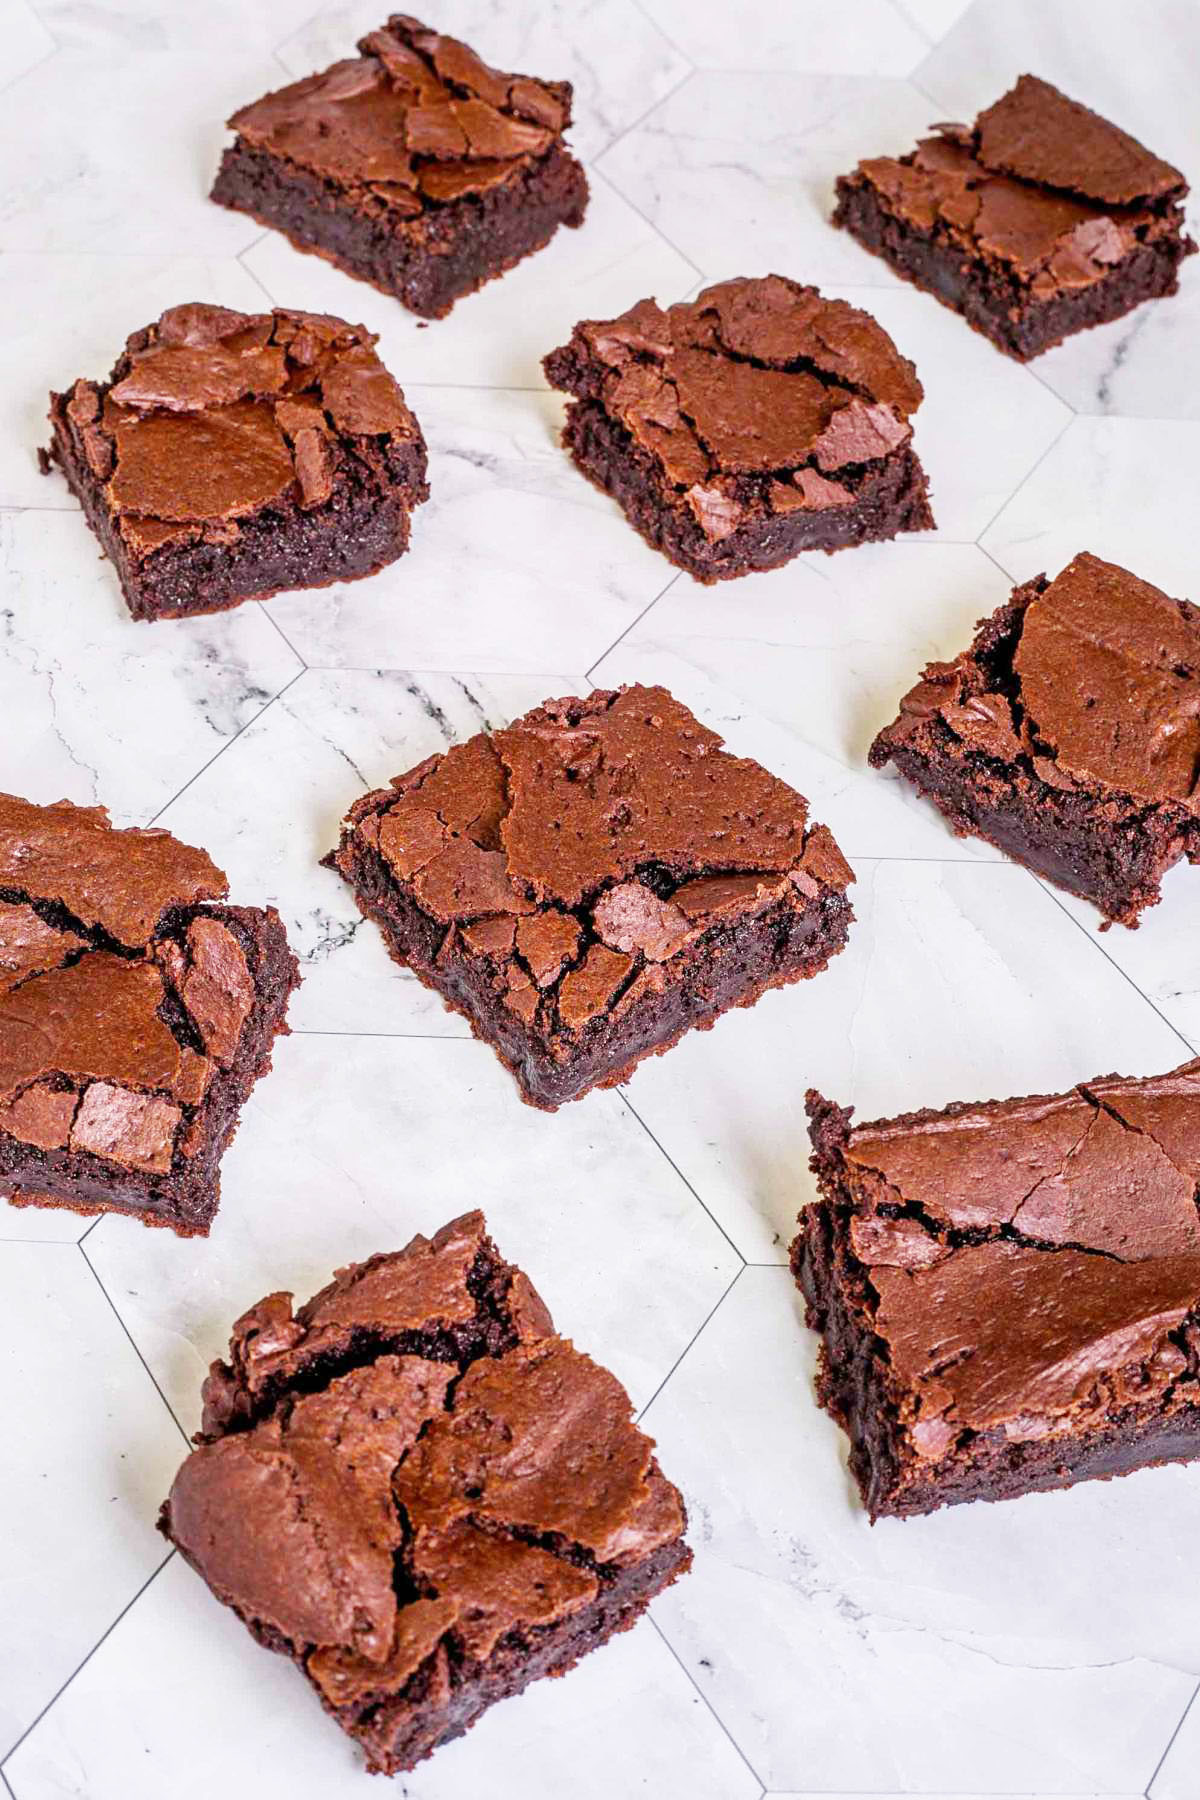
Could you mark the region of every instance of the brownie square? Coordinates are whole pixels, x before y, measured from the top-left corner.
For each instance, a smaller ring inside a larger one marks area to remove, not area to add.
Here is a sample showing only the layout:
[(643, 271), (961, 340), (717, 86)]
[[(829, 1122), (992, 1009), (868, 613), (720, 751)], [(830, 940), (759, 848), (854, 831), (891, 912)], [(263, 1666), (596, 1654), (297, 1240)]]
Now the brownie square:
[(934, 294), (1007, 354), (1025, 361), (1080, 330), (1117, 318), (1146, 300), (1176, 292), (1179, 263), (1197, 247), (1184, 233), (1183, 201), (1189, 190), (1183, 175), (1123, 131), (1038, 78), (1027, 74), (971, 124), (940, 124), (906, 156), (869, 158), (838, 182), (834, 221), (908, 280)]
[(635, 529), (673, 562), (705, 583), (779, 566), (806, 549), (832, 550), (933, 527), (925, 474), (912, 447), (910, 419), (924, 396), (914, 368), (872, 317), (840, 300), (825, 300), (816, 290), (775, 275), (726, 281), (704, 290), (695, 301), (662, 308), (643, 299), (614, 321), (581, 321), (567, 344), (543, 359), (549, 383), (573, 395), (562, 439), (580, 470), (619, 502)]
[(228, 1362), (215, 1362), (205, 1384), (203, 1428), (162, 1512), (161, 1528), (222, 1602), (233, 1609), (261, 1644), (293, 1658), (336, 1723), (361, 1745), (372, 1771), (402, 1772), (471, 1727), (488, 1707), (542, 1676), (564, 1674), (583, 1655), (634, 1623), (652, 1598), (690, 1566), (683, 1500), (659, 1470), (652, 1441), (632, 1424), (629, 1399), (615, 1378), (560, 1336), (526, 1276), (501, 1259), (477, 1211), (402, 1249), (347, 1268), (296, 1312), (289, 1293), (270, 1294), (234, 1324)]
[(822, 1198), (803, 1212), (791, 1264), (807, 1302), (808, 1324), (822, 1335), (817, 1394), (850, 1439), (850, 1466), (871, 1516), (910, 1516), (960, 1501), (1006, 1498), (1200, 1455), (1200, 1060), (1157, 1078), (1101, 1077), (1063, 1094), (950, 1106), (854, 1127), (849, 1111), (809, 1092), (813, 1164)]
[(255, 1081), (270, 1068), (273, 1039), (280, 1033), (298, 969), (276, 911), (224, 904), (228, 883), (206, 854), (159, 830), (114, 830), (103, 807), (44, 806), (0, 794), (0, 1192), (14, 1204), (64, 1207), (81, 1213), (122, 1212), (187, 1235), (206, 1235), (219, 1202), (219, 1163)]
[(171, 308), (154, 324), (132, 334), (107, 383), (78, 379), (68, 394), (51, 394), (52, 445), (40, 454), (44, 473), (58, 463), (117, 574), (133, 618), (154, 620), (217, 611), (285, 589), (322, 586), (375, 573), (407, 549), (411, 510), (428, 497), (425, 441), (400, 389), (374, 352), (375, 335), (329, 316), (280, 309), (255, 316), (197, 302)]
[(497, 72), (461, 42), (430, 30), (412, 17), (397, 14), (358, 42), (359, 55), (268, 95), (237, 112), (229, 122), (237, 141), (225, 151), (211, 198), (284, 232), (298, 249), (312, 251), (427, 317), (443, 317), (456, 301), (548, 243), (560, 225), (580, 226), (588, 199), (587, 177), (562, 140), (571, 116), (571, 84)]
[(352, 807), (330, 862), (350, 883), (361, 911), (380, 926), (390, 953), (464, 1016), (514, 1074), (524, 1100), (546, 1109), (626, 1079), (642, 1058), (668, 1049), (691, 1027), (707, 1028), (732, 1005), (750, 1005), (769, 988), (816, 974), (843, 947), (852, 915), (845, 891), (853, 876), (826, 827), (808, 824), (806, 800), (753, 762), (724, 752), (721, 741), (663, 688), (632, 687), (546, 702), (504, 730), (479, 734), (364, 796)]
[(1110, 921), (1136, 927), (1140, 911), (1160, 900), (1160, 878), (1183, 856), (1200, 863), (1200, 609), (1085, 551), (1051, 582), (1043, 575), (1015, 589), (1008, 603), (980, 624), (973, 646), (951, 663), (931, 663), (870, 749), (870, 763), (877, 768), (889, 761), (943, 812), (956, 834), (981, 836), (1050, 881), (1092, 902)]

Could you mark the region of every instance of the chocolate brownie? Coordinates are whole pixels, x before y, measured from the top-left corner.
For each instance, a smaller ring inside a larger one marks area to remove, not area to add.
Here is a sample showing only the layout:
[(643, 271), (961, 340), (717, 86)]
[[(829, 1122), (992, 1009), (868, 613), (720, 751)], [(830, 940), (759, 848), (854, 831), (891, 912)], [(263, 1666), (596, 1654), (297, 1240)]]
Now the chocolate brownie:
[(313, 251), (428, 317), (444, 316), (456, 301), (547, 244), (560, 225), (580, 226), (588, 199), (587, 177), (562, 140), (571, 117), (571, 84), (503, 73), (485, 64), (467, 45), (396, 14), (358, 42), (359, 55), (268, 95), (237, 112), (229, 122), (237, 140), (225, 152), (211, 198), (284, 232), (300, 250)]
[(1005, 1498), (1200, 1455), (1200, 1060), (1154, 1079), (1103, 1077), (1062, 1094), (946, 1107), (853, 1127), (850, 1112), (810, 1092), (808, 1106), (820, 1200), (805, 1210), (791, 1255), (811, 1326), (822, 1334), (818, 1397), (850, 1437), (850, 1466), (871, 1516), (919, 1514), (956, 1501)]
[(914, 368), (869, 314), (779, 276), (724, 281), (665, 311), (647, 298), (613, 321), (581, 321), (567, 344), (543, 359), (549, 383), (573, 395), (562, 440), (583, 473), (615, 498), (646, 541), (703, 583), (779, 566), (803, 550), (831, 550), (933, 527), (925, 474), (912, 447), (910, 419), (924, 396)]
[(1189, 190), (1183, 175), (1114, 125), (1028, 73), (971, 125), (942, 123), (907, 156), (869, 158), (838, 182), (834, 220), (907, 279), (935, 295), (1010, 356), (1025, 361), (1081, 330), (1119, 317), (1144, 301), (1176, 292), (1179, 263), (1197, 247), (1184, 233), (1183, 201)]
[(117, 574), (129, 609), (136, 619), (159, 619), (216, 611), (284, 589), (321, 586), (372, 574), (401, 555), (408, 545), (410, 513), (427, 496), (425, 441), (400, 389), (376, 355), (372, 333), (331, 317), (281, 309), (255, 316), (196, 302), (171, 308), (154, 324), (132, 334), (107, 383), (78, 379), (68, 394), (51, 394), (52, 445), (41, 454), (43, 470), (59, 464)]
[(207, 1234), (219, 1200), (219, 1163), (254, 1084), (270, 1067), (273, 1038), (280, 1033), (298, 969), (275, 910), (225, 905), (226, 879), (204, 852), (188, 847), (163, 830), (114, 830), (103, 807), (79, 807), (65, 801), (47, 806), (0, 794), (0, 1192), (14, 1204), (65, 1207), (81, 1213), (124, 1212), (188, 1235)]
[(870, 749), (870, 763), (877, 768), (889, 761), (944, 813), (957, 835), (979, 835), (1044, 877), (1095, 904), (1108, 920), (1135, 927), (1141, 910), (1158, 902), (1161, 876), (1184, 856), (1200, 863), (1200, 608), (1171, 598), (1124, 569), (1084, 552), (1051, 582), (1043, 575), (1015, 589), (1009, 601), (980, 625), (972, 647), (952, 663), (931, 663)]
[(200, 1444), (175, 1479), (160, 1527), (223, 1603), (233, 1608), (260, 1643), (293, 1658), (337, 1723), (362, 1746), (372, 1771), (402, 1772), (471, 1727), (487, 1708), (544, 1675), (557, 1675), (639, 1617), (652, 1597), (690, 1567), (683, 1500), (659, 1470), (652, 1441), (631, 1423), (629, 1399), (615, 1378), (560, 1336), (528, 1279), (499, 1256), (477, 1211), (406, 1247), (339, 1271), (329, 1285), (294, 1312), (290, 1293), (270, 1294), (234, 1324), (229, 1361), (214, 1363), (207, 1382)]
[(465, 1017), (512, 1071), (527, 1102), (551, 1110), (591, 1089), (624, 1081), (643, 1057), (669, 1049), (690, 1027), (708, 1028), (728, 1007), (753, 1004), (767, 989), (815, 974), (843, 947), (852, 915), (845, 891), (853, 876), (826, 827), (808, 823), (806, 800), (755, 763), (724, 752), (721, 739), (662, 688), (634, 687), (547, 702), (504, 730), (478, 734), (361, 798), (350, 811), (331, 863), (346, 878), (364, 915), (378, 922), (390, 952)]

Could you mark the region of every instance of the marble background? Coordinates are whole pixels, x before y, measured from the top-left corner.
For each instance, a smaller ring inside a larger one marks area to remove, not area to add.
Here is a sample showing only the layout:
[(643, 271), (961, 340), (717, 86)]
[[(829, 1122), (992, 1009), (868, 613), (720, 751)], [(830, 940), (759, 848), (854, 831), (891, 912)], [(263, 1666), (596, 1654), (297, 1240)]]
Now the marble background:
[[(242, 900), (277, 904), (304, 964), (292, 1025), (225, 1161), (223, 1206), (210, 1241), (185, 1243), (121, 1219), (0, 1208), (0, 1782), (15, 1800), (337, 1800), (367, 1792), (358, 1762), (287, 1664), (262, 1652), (157, 1537), (152, 1520), (197, 1421), (199, 1380), (237, 1312), (269, 1287), (310, 1291), (338, 1264), (482, 1203), (503, 1249), (530, 1269), (564, 1329), (623, 1378), (691, 1507), (697, 1567), (639, 1625), (560, 1682), (540, 1684), (395, 1786), (414, 1800), (800, 1800), (804, 1796), (1200, 1796), (1200, 1628), (1195, 1571), (1200, 1469), (1147, 1472), (1124, 1482), (869, 1528), (848, 1482), (840, 1435), (812, 1401), (813, 1351), (784, 1262), (797, 1208), (811, 1195), (801, 1097), (811, 1083), (871, 1114), (1059, 1086), (1107, 1069), (1161, 1071), (1200, 1050), (1200, 871), (1177, 870), (1141, 931), (1097, 934), (1095, 915), (944, 827), (893, 780), (864, 771), (864, 749), (923, 660), (955, 652), (1011, 585), (1088, 547), (1193, 598), (1200, 443), (1200, 267), (1187, 265), (1182, 294), (1019, 368), (826, 225), (832, 178), (864, 153), (903, 148), (931, 119), (968, 116), (1028, 67), (1058, 82), (1200, 177), (1200, 12), (1193, 0), (752, 0), (441, 0), (435, 18), (499, 64), (573, 80), (593, 195), (586, 225), (431, 326), (205, 198), (233, 106), (339, 55), (386, 10), (373, 0), (4, 0), (0, 34), (0, 560), (0, 785), (38, 798), (106, 801), (121, 822), (160, 822), (210, 850)], [(523, 1107), (494, 1057), (391, 962), (318, 859), (355, 794), (448, 743), (554, 694), (630, 680), (665, 680), (730, 742), (798, 785), (856, 865), (858, 926), (828, 974), (728, 1018), (635, 1076), (550, 1118)], [(64, 484), (36, 473), (47, 388), (107, 369), (128, 330), (189, 298), (321, 308), (368, 321), (426, 428), (434, 489), (404, 560), (370, 582), (173, 625), (134, 626)], [(670, 569), (566, 462), (538, 360), (582, 317), (686, 296), (705, 280), (775, 268), (869, 306), (918, 364), (927, 392), (916, 439), (933, 484), (938, 532), (705, 590)]]

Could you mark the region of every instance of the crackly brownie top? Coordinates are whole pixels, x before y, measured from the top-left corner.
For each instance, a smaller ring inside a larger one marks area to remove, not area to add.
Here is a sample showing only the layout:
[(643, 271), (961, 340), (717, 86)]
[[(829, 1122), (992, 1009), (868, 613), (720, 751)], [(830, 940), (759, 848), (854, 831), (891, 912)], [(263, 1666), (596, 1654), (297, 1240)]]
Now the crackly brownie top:
[(173, 910), (225, 895), (226, 879), (206, 855), (160, 830), (114, 830), (103, 807), (81, 808), (64, 801), (48, 807), (0, 794), (0, 1131), (36, 1149), (83, 1151), (143, 1174), (166, 1174), (176, 1153), (188, 1157), (200, 1147), (187, 1130), (216, 1070), (232, 1061), (254, 998), (254, 985), (242, 945), (225, 923), (202, 913), (168, 925)]
[(1014, 1442), (1095, 1424), (1107, 1413), (1133, 1403), (1200, 1403), (1200, 1060), (1157, 1078), (1101, 1077), (1063, 1094), (948, 1108), (850, 1128), (847, 1114), (810, 1098), (819, 1171), (832, 1151), (852, 1192), (849, 1241), (874, 1293), (873, 1324), (905, 1400), (901, 1413), (920, 1455), (939, 1458), (963, 1432), (1001, 1428)]
[(245, 143), (284, 158), (348, 191), (368, 210), (381, 209), (401, 218), (415, 218), (428, 208), (493, 189), (513, 179), (558, 142), (570, 122), (571, 86), (493, 70), (461, 41), (432, 31), (408, 15), (397, 15), (358, 42), (360, 55), (270, 94), (237, 112), (228, 123)]
[(671, 962), (710, 931), (781, 905), (802, 908), (854, 879), (826, 828), (808, 825), (805, 799), (756, 763), (724, 752), (721, 740), (663, 688), (634, 687), (547, 702), (507, 728), (454, 747), (355, 804), (335, 860), (348, 879), (364, 846), (377, 854), (419, 905), (471, 953), (490, 960), (507, 1004), (528, 1024), (578, 1031), (590, 1021), (664, 987)]
[(1200, 813), (1200, 608), (1173, 599), (1123, 568), (1083, 552), (1051, 583), (1042, 577), (1016, 590), (1010, 605), (984, 624), (971, 651), (949, 664), (929, 665), (921, 681), (902, 702), (900, 719), (883, 736), (893, 743), (920, 732), (923, 720), (937, 719), (970, 750), (1005, 761), (1022, 760), (1043, 780), (1060, 789), (1118, 789), (1148, 803), (1177, 803)]
[(730, 535), (753, 503), (779, 514), (849, 505), (853, 472), (895, 451), (912, 436), (908, 420), (923, 398), (915, 370), (873, 318), (842, 300), (825, 300), (816, 289), (774, 275), (730, 280), (707, 288), (694, 300), (664, 309), (645, 299), (614, 320), (581, 322), (568, 346), (545, 359), (548, 377), (555, 385), (600, 403), (661, 466), (665, 480), (679, 490), (710, 541)]
[(564, 1619), (590, 1602), (613, 1571), (678, 1538), (684, 1526), (679, 1495), (657, 1470), (652, 1441), (632, 1424), (628, 1396), (613, 1377), (560, 1337), (528, 1280), (500, 1258), (477, 1211), (406, 1247), (339, 1272), (331, 1284), (295, 1313), (288, 1294), (271, 1295), (235, 1325), (229, 1364), (216, 1363), (206, 1389), (206, 1442), (183, 1464), (164, 1515), (167, 1531), (221, 1599), (300, 1657), (330, 1705), (357, 1707), (399, 1691), (432, 1656), (443, 1669), (486, 1658), (503, 1635)]
[(979, 115), (973, 126), (942, 124), (908, 156), (871, 158), (860, 163), (856, 177), (875, 187), (893, 212), (919, 231), (932, 233), (1004, 268), (1040, 298), (1091, 286), (1141, 242), (1179, 226), (1178, 203), (1188, 191), (1183, 176), (1120, 129), (1032, 75), (1022, 75), (1011, 91)]
[(419, 428), (398, 385), (374, 352), (375, 335), (330, 316), (285, 310), (249, 315), (210, 304), (190, 303), (167, 309), (156, 323), (132, 335), (108, 385), (77, 380), (65, 406), (92, 472), (101, 483), (124, 540), (135, 555), (146, 555), (166, 543), (202, 538), (218, 543), (236, 542), (241, 518), (293, 497), (305, 510), (326, 504), (335, 491), (339, 460), (350, 448), (367, 457), (380, 442), (420, 440)]

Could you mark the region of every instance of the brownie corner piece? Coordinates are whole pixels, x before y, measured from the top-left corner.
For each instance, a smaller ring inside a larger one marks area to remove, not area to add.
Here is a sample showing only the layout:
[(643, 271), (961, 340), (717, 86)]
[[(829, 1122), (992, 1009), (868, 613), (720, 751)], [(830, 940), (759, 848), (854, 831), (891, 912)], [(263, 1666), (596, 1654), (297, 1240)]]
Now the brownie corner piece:
[(224, 154), (211, 198), (283, 232), (298, 249), (314, 252), (427, 317), (442, 317), (460, 299), (547, 244), (560, 226), (579, 227), (589, 198), (586, 174), (563, 140), (571, 121), (572, 85), (490, 68), (470, 47), (405, 15), (394, 15), (359, 41), (357, 55), (242, 107), (228, 122), (237, 137)]
[(1008, 601), (981, 623), (972, 647), (952, 662), (932, 664), (902, 701), (898, 718), (878, 734), (869, 754), (873, 767), (893, 762), (901, 775), (936, 804), (958, 835), (978, 835), (1048, 880), (1094, 904), (1108, 922), (1136, 926), (1142, 910), (1159, 902), (1161, 877), (1184, 857), (1200, 864), (1200, 608), (1169, 596), (1127, 570), (1083, 551), (1052, 581), (1043, 575), (1016, 588)]
[(913, 365), (869, 314), (781, 276), (727, 280), (667, 309), (643, 299), (615, 320), (579, 322), (568, 343), (546, 356), (543, 367), (552, 386), (571, 394), (562, 441), (582, 472), (617, 501), (636, 530), (673, 562), (704, 583), (778, 567), (804, 550), (833, 550), (933, 527), (925, 474), (913, 447), (911, 420), (924, 395)]
[(469, 1729), (489, 1707), (543, 1676), (564, 1674), (585, 1653), (634, 1624), (651, 1599), (690, 1567), (683, 1499), (658, 1469), (653, 1442), (633, 1424), (629, 1399), (615, 1378), (560, 1336), (527, 1277), (502, 1259), (477, 1211), (398, 1251), (340, 1270), (329, 1285), (297, 1309), (288, 1294), (270, 1294), (234, 1324), (228, 1360), (214, 1363), (206, 1384), (202, 1433), (174, 1483), (159, 1526), (220, 1601), (234, 1610), (260, 1643), (293, 1659), (339, 1727), (357, 1741), (374, 1772), (400, 1773)]
[(160, 830), (115, 830), (102, 807), (46, 806), (0, 794), (0, 1192), (13, 1204), (61, 1207), (84, 1213), (117, 1211), (186, 1235), (206, 1235), (218, 1204), (220, 1159), (237, 1126), (239, 1112), (259, 1077), (270, 1069), (273, 1040), (284, 1031), (287, 1002), (299, 976), (275, 909), (228, 905), (226, 879), (206, 855)]
[(1022, 362), (1081, 330), (1120, 317), (1144, 301), (1175, 293), (1180, 262), (1197, 248), (1185, 231), (1183, 203), (1190, 189), (1183, 175), (1115, 125), (1028, 73), (971, 124), (942, 124), (906, 155), (869, 157), (838, 181), (834, 221), (908, 280), (933, 294), (1006, 353)]
[(170, 307), (155, 323), (132, 333), (107, 382), (78, 379), (67, 392), (51, 394), (52, 443), (41, 456), (43, 471), (59, 466), (117, 575), (129, 611), (136, 620), (157, 620), (218, 611), (283, 590), (323, 586), (374, 574), (407, 549), (412, 511), (428, 497), (425, 440), (400, 388), (375, 353), (375, 335), (335, 318), (284, 309), (253, 316), (203, 302)]
[(757, 764), (724, 751), (721, 740), (663, 688), (633, 687), (547, 702), (509, 726), (456, 745), (355, 803), (330, 862), (350, 884), (362, 913), (380, 926), (390, 953), (462, 1014), (514, 1074), (524, 1100), (546, 1109), (624, 1080), (644, 1057), (669, 1049), (690, 1027), (706, 1028), (731, 1006), (751, 1004), (768, 989), (815, 974), (843, 947), (853, 915), (845, 891), (854, 878), (827, 827), (809, 822), (805, 799)]
[(850, 1467), (871, 1517), (915, 1515), (969, 1499), (1002, 1499), (1200, 1456), (1200, 1060), (1160, 1077), (1101, 1077), (1062, 1094), (952, 1106), (855, 1126), (848, 1110), (809, 1094), (813, 1160), (820, 1198), (803, 1211), (791, 1259), (810, 1325), (821, 1337), (817, 1396), (850, 1438)]

